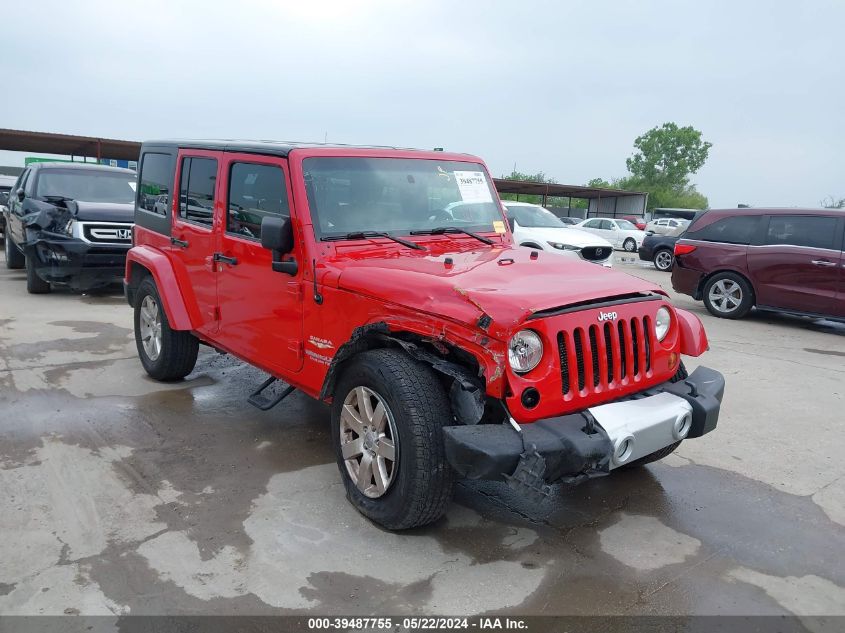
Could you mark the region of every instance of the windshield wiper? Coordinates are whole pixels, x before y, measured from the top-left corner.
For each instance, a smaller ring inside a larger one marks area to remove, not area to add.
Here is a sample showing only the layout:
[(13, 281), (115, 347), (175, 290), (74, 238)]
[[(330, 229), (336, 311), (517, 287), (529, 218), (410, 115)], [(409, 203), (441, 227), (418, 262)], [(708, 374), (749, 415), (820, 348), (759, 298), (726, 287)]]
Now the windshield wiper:
[(381, 237), (389, 239), (404, 246), (417, 250), (426, 250), (424, 247), (417, 243), (399, 238), (384, 232), (368, 231), (360, 231), (358, 232), (351, 232), (344, 235), (322, 237), (320, 241), (329, 241), (352, 240)]
[(440, 235), (449, 233), (454, 234), (458, 233), (470, 236), (484, 243), (492, 245), (496, 242), (486, 237), (458, 227), (437, 227), (432, 229), (412, 231), (409, 233), (412, 235)]

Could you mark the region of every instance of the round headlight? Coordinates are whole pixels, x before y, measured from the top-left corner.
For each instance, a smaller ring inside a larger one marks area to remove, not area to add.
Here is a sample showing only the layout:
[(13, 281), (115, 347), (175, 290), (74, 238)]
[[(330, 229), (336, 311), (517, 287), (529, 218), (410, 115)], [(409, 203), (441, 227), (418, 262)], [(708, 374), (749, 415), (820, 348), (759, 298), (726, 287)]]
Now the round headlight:
[(516, 373), (525, 373), (535, 368), (539, 363), (543, 354), (543, 345), (541, 339), (534, 331), (528, 330), (522, 330), (514, 335), (510, 340), (508, 347), (508, 356), (511, 367)]
[(670, 328), (671, 322), (671, 313), (667, 307), (661, 307), (656, 311), (655, 324), (655, 333), (658, 341), (662, 341), (666, 336)]

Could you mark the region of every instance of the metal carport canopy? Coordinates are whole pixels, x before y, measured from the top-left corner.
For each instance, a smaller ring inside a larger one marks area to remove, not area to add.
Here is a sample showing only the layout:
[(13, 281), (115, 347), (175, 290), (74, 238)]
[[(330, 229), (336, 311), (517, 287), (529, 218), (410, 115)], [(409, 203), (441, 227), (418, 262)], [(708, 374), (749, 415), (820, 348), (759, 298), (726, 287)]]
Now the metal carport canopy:
[(115, 159), (120, 160), (138, 160), (141, 144), (133, 141), (28, 131), (7, 129), (0, 129), (0, 149), (14, 151), (32, 152), (65, 155)]
[(514, 194), (537, 195), (549, 197), (567, 197), (587, 199), (638, 196), (644, 196), (646, 193), (618, 189), (548, 183), (544, 183), (532, 181), (523, 181), (494, 178), (494, 183), (498, 192), (502, 194)]

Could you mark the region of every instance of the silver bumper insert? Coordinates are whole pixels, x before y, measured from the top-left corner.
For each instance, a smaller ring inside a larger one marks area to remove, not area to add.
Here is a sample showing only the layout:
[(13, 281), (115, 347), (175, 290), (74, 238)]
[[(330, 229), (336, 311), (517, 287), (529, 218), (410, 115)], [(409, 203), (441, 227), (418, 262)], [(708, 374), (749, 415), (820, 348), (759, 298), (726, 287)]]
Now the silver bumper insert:
[(639, 399), (613, 403), (590, 408), (590, 413), (607, 433), (613, 446), (613, 452), (610, 462), (610, 470), (614, 469), (643, 457), (685, 438), (689, 432), (692, 421), (692, 407), (685, 399), (668, 393), (662, 393)]

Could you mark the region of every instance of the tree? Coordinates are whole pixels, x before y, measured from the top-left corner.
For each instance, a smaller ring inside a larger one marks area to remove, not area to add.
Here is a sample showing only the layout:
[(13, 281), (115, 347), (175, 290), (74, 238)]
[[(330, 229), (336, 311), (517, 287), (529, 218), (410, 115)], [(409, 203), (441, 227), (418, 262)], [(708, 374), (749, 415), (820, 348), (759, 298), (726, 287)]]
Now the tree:
[(648, 193), (648, 209), (665, 208), (706, 209), (709, 205), (708, 198), (696, 190), (695, 185), (677, 186), (650, 183), (631, 178), (621, 180), (622, 188), (637, 191), (642, 191)]
[(635, 139), (634, 144), (637, 151), (626, 161), (627, 168), (633, 177), (651, 185), (661, 185), (673, 187), (684, 187), (688, 185), (690, 175), (696, 173), (706, 162), (712, 144), (702, 140), (702, 133), (690, 126), (680, 127), (672, 121), (650, 130)]
[(829, 196), (820, 202), (821, 206), (825, 208), (832, 209), (845, 209), (845, 198), (836, 199), (832, 196)]

